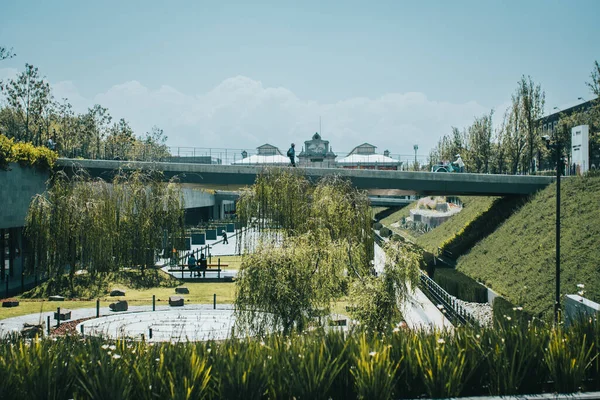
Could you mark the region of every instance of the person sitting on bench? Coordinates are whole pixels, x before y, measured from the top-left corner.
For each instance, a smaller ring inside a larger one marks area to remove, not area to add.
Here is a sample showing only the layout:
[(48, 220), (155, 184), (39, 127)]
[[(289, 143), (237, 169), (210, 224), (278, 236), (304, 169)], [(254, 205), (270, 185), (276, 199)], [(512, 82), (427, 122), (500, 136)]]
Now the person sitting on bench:
[(194, 255), (192, 254), (194, 253), (188, 253), (188, 267), (191, 273), (192, 272), (195, 270), (196, 264), (196, 260)]
[(200, 271), (204, 272), (206, 271), (208, 266), (206, 257), (205, 257), (204, 253), (201, 253), (200, 258), (198, 261), (198, 264), (199, 268), (197, 268), (197, 276), (200, 276)]

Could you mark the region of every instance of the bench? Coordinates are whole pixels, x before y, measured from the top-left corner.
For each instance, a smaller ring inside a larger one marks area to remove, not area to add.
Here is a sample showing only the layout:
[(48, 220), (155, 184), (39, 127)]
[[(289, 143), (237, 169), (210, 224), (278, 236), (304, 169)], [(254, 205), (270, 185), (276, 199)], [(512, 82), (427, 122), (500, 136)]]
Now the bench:
[(220, 273), (224, 270), (220, 267), (225, 267), (229, 264), (207, 264), (207, 268), (202, 269), (200, 266), (190, 269), (187, 264), (183, 265), (180, 265), (179, 268), (169, 268), (167, 272), (181, 272), (183, 280), (183, 273), (187, 270), (191, 272), (193, 277), (200, 277), (200, 273), (203, 273), (203, 277), (206, 278), (205, 272), (217, 272), (218, 275), (217, 278), (220, 279)]

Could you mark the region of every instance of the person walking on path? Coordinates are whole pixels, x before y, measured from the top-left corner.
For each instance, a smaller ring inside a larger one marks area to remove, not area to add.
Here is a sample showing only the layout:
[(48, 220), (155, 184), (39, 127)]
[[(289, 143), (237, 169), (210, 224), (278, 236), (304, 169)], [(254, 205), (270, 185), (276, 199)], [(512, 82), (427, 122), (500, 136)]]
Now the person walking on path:
[(294, 168), (296, 166), (295, 161), (295, 144), (291, 142), (291, 146), (287, 152), (287, 155), (290, 159), (291, 164)]
[(223, 244), (228, 244), (228, 240), (226, 231), (224, 231), (222, 232)]

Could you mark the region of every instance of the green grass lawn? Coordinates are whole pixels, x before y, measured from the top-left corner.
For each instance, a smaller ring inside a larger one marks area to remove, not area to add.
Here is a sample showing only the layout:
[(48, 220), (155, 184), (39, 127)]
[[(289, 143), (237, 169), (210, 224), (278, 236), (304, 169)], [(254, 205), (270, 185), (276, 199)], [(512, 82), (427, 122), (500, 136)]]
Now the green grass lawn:
[[(63, 302), (51, 302), (46, 299), (28, 299), (18, 295), (17, 299), (21, 302), (18, 307), (10, 308), (0, 308), (0, 319), (8, 318), (17, 316), (56, 310), (57, 307), (69, 309), (86, 308), (96, 308), (96, 300), (67, 300)], [(185, 299), (186, 303), (193, 304), (213, 304), (213, 295), (217, 294), (217, 304), (233, 303), (235, 295), (235, 283), (195, 283), (188, 282), (180, 284), (189, 288), (190, 294), (182, 295)], [(132, 289), (119, 285), (115, 285), (115, 288), (122, 288), (126, 290), (126, 296), (120, 297), (111, 297), (107, 295), (99, 297), (101, 307), (106, 307), (111, 303), (121, 299), (127, 300), (130, 306), (137, 305), (152, 305), (152, 295), (156, 295), (156, 305), (167, 305), (169, 296), (175, 295), (175, 289), (176, 285), (171, 288), (165, 287), (161, 287), (141, 289)]]
[[(68, 309), (89, 308), (95, 308), (97, 299), (99, 299), (101, 307), (106, 307), (111, 303), (120, 299), (127, 300), (132, 305), (152, 305), (152, 296), (156, 295), (156, 305), (167, 305), (169, 296), (175, 295), (175, 288), (179, 286), (187, 286), (191, 294), (183, 295), (187, 304), (213, 304), (213, 294), (217, 294), (217, 304), (233, 304), (235, 297), (235, 283), (229, 282), (208, 283), (198, 282), (182, 282), (159, 270), (149, 270), (143, 275), (138, 270), (129, 270), (118, 273), (95, 278), (84, 275), (76, 277), (75, 286), (75, 292), (82, 294), (73, 298), (69, 298), (66, 289), (60, 293), (68, 298), (63, 302), (51, 302), (47, 300), (50, 294), (57, 294), (44, 283), (28, 292), (16, 297), (20, 303), (19, 307), (9, 308), (0, 308), (0, 319), (35, 313), (52, 311), (59, 307)], [(239, 269), (241, 262), (241, 256), (221, 256), (221, 263), (227, 265), (226, 269)], [(113, 297), (109, 296), (110, 291), (117, 288), (126, 290), (126, 296), (120, 297)], [(212, 261), (216, 263), (214, 256)]]

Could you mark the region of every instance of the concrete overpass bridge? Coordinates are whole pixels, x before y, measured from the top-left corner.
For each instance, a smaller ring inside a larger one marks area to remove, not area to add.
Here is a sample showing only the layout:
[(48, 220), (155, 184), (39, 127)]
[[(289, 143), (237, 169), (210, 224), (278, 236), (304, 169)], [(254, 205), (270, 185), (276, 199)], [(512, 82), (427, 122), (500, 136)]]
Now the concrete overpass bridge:
[[(526, 195), (542, 189), (554, 181), (553, 177), (504, 175), (413, 172), (331, 168), (301, 168), (309, 180), (316, 181), (323, 177), (334, 174), (350, 180), (356, 188), (370, 190), (393, 190), (405, 195), (413, 194), (424, 195), (468, 195), (491, 196)], [(176, 176), (183, 183), (225, 190), (234, 190), (254, 184), (257, 175), (264, 171), (267, 167), (257, 166), (218, 165), (104, 160), (58, 159), (56, 168), (62, 168), (66, 173), (71, 173), (78, 168), (84, 168), (93, 176), (111, 180), (117, 170), (127, 171), (140, 170), (154, 170), (163, 171), (166, 180)]]

